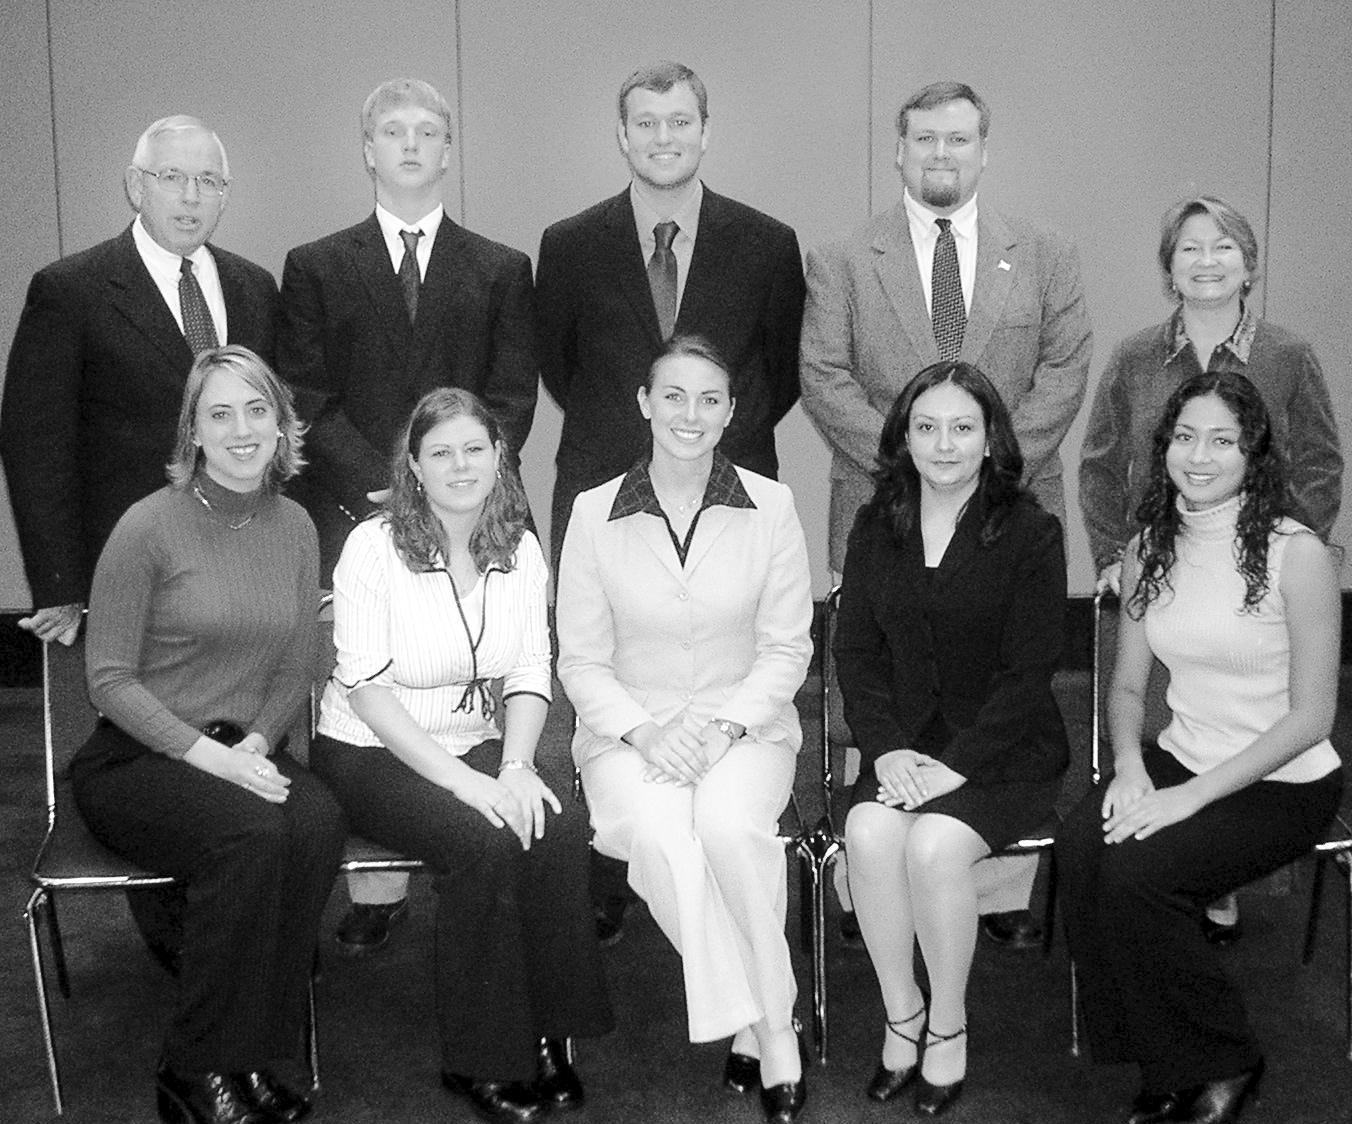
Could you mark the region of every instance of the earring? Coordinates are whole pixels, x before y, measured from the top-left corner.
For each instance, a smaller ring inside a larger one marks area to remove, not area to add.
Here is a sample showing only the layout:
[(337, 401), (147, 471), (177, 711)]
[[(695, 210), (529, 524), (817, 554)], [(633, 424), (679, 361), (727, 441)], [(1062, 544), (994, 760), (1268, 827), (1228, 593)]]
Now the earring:
[(497, 468), (495, 471), (495, 475), (496, 479), (500, 481), (502, 478), (501, 468)]
[(422, 481), (420, 479), (416, 481), (416, 490), (417, 494), (422, 495), (424, 490)]

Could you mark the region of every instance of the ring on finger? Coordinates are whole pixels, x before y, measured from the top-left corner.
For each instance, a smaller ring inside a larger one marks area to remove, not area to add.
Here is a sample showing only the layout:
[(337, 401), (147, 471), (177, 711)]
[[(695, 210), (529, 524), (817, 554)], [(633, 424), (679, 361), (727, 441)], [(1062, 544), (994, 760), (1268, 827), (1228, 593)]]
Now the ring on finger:
[(258, 777), (262, 778), (266, 776), (266, 770), (260, 765), (255, 765), (252, 770)]

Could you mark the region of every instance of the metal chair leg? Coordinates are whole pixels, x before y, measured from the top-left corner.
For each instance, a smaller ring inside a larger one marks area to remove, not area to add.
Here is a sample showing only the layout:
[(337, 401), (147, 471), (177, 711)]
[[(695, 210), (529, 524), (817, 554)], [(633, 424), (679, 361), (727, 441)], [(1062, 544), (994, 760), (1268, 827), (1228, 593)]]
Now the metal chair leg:
[(1345, 981), (1346, 1017), (1346, 1058), (1352, 1062), (1352, 853), (1343, 852), (1337, 860), (1343, 862), (1347, 868), (1345, 961), (1344, 965), (1346, 977)]
[(59, 1066), (51, 1020), (51, 1014), (38, 931), (38, 913), (47, 912), (50, 919), (50, 894), (40, 886), (32, 894), (24, 911), (27, 927), (40, 1019), (55, 1110), (58, 1116), (64, 1114), (64, 1104)]
[(315, 994), (315, 973), (312, 969), (307, 988), (307, 1017), (303, 1035), (303, 1046), (310, 1077), (310, 1093), (318, 1093), (320, 1089), (320, 1073), (319, 1066), (317, 1018), (317, 1006)]
[(805, 834), (800, 844), (805, 860), (805, 868), (810, 874), (812, 934), (813, 1004), (813, 1030), (817, 1048), (818, 1064), (826, 1064), (828, 1053), (825, 886), (827, 870), (841, 849), (828, 820), (824, 816), (813, 829)]
[(1078, 977), (1075, 963), (1072, 957), (1069, 962), (1071, 1037), (1071, 1055), (1077, 1058), (1081, 1057), (1080, 1029), (1078, 995)]

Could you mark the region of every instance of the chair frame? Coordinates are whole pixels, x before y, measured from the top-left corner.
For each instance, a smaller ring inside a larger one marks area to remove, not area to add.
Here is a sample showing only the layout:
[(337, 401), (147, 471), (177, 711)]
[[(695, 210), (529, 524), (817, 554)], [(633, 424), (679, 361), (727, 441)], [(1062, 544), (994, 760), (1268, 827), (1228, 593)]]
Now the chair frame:
[[(821, 670), (820, 696), (822, 729), (820, 771), (823, 812), (815, 825), (805, 833), (800, 845), (809, 871), (812, 904), (813, 1023), (819, 1063), (826, 1064), (828, 1051), (828, 999), (825, 889), (827, 872), (844, 851), (844, 836), (834, 823), (833, 806), (836, 784), (832, 760), (832, 728), (831, 707), (832, 685), (835, 677), (833, 645), (841, 588), (835, 585), (824, 598), (819, 649)], [(1049, 857), (1047, 897), (1044, 912), (1043, 955), (1049, 955), (1052, 941), (1057, 889), (1057, 874), (1053, 848), (1055, 830), (1023, 837), (987, 857), (1000, 858), (1047, 853)], [(1072, 1018), (1071, 1054), (1080, 1056), (1078, 1022)], [(1072, 1010), (1075, 999), (1075, 980), (1071, 974)], [(1093, 770), (1097, 781), (1097, 759)]]

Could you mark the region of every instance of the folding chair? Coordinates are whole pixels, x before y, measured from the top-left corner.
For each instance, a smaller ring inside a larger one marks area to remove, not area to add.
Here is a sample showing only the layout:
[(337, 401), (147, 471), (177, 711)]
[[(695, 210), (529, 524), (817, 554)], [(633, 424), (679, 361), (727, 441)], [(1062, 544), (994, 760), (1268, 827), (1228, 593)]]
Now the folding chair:
[[(828, 1039), (825, 902), (826, 874), (843, 851), (844, 837), (834, 822), (835, 772), (832, 754), (844, 745), (844, 739), (833, 734), (832, 701), (835, 679), (833, 644), (841, 589), (837, 586), (830, 590), (825, 600), (821, 631), (821, 704), (823, 733), (820, 759), (823, 812), (816, 825), (803, 836), (801, 845), (805, 866), (810, 864), (809, 875), (812, 904), (813, 1021), (820, 1063), (827, 1060)], [(1053, 847), (1059, 818), (1055, 817), (1036, 833), (1020, 839), (990, 856), (994, 858), (1047, 853), (1051, 856), (1044, 921), (1044, 956), (1051, 950), (1057, 886)], [(1072, 1021), (1072, 1054), (1079, 1054), (1078, 1025)]]
[[(1302, 952), (1302, 963), (1309, 964), (1314, 954), (1325, 869), (1330, 862), (1344, 866), (1347, 874), (1346, 937), (1344, 951), (1345, 1053), (1352, 1062), (1352, 817), (1344, 810), (1337, 814), (1322, 840), (1313, 847), (1311, 853), (1315, 860), (1310, 903)], [(1110, 751), (1110, 741), (1101, 722), (1106, 713), (1106, 688), (1111, 679), (1112, 659), (1116, 649), (1116, 625), (1121, 610), (1120, 599), (1109, 591), (1096, 595), (1094, 606), (1094, 655), (1093, 678), (1094, 706), (1092, 736), (1096, 783), (1102, 754)], [(1153, 738), (1168, 725), (1171, 715), (1165, 699), (1168, 683), (1168, 671), (1156, 660), (1153, 665), (1146, 693), (1145, 732)]]

